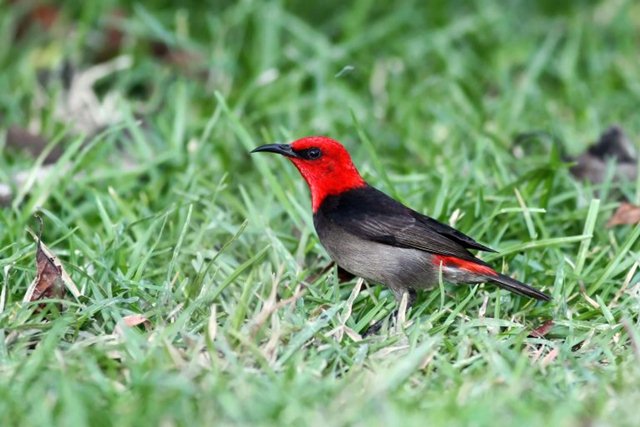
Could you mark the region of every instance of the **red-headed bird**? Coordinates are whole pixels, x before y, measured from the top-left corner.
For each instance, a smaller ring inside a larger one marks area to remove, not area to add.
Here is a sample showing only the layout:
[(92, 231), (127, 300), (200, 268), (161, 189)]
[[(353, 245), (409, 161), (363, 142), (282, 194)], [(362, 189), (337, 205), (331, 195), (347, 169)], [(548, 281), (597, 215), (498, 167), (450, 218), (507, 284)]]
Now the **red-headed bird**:
[(499, 273), (489, 265), (472, 254), (468, 249), (495, 252), (466, 235), (447, 225), (413, 210), (366, 183), (354, 165), (348, 152), (340, 143), (328, 137), (314, 136), (297, 140), (291, 144), (272, 144), (260, 146), (252, 151), (277, 153), (287, 157), (295, 166), (306, 181), (311, 193), (314, 224), (321, 244), (339, 267), (370, 282), (384, 284), (391, 289), (399, 301), (405, 291), (414, 299), (416, 290), (431, 289), (439, 283), (440, 271), (445, 282), (472, 284), (490, 282), (517, 294), (545, 301), (551, 300), (548, 295), (514, 279)]

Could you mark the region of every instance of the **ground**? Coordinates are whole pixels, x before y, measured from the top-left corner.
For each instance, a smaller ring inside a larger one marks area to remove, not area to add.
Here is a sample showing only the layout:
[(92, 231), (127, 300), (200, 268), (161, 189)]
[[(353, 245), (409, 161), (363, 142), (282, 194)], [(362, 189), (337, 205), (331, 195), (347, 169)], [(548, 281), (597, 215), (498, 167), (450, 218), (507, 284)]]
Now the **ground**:
[[(551, 425), (555, 426), (636, 425), (640, 392), (640, 317), (639, 228), (630, 225), (604, 226), (622, 199), (638, 204), (640, 180), (614, 181), (614, 163), (602, 183), (579, 181), (570, 174), (570, 159), (584, 151), (610, 125), (617, 124), (638, 141), (640, 3), (632, 1), (467, 1), (331, 2), (252, 1), (172, 4), (158, 0), (133, 4), (122, 2), (70, 2), (63, 8), (22, 1), (0, 4), (1, 128), (0, 182), (5, 192), (0, 210), (0, 425), (77, 426), (204, 425)], [(314, 134), (329, 135), (345, 143), (366, 180), (421, 212), (452, 224), (501, 253), (482, 256), (498, 268), (553, 295), (552, 303), (534, 302), (487, 285), (454, 287), (446, 284), (420, 296), (399, 326), (386, 321), (379, 333), (362, 337), (370, 323), (389, 317), (396, 304), (391, 293), (377, 284), (339, 281), (313, 231), (308, 191), (295, 170), (280, 157), (248, 155), (253, 147)], [(42, 238), (83, 295), (30, 303), (21, 302), (36, 273), (37, 213), (42, 219)]]

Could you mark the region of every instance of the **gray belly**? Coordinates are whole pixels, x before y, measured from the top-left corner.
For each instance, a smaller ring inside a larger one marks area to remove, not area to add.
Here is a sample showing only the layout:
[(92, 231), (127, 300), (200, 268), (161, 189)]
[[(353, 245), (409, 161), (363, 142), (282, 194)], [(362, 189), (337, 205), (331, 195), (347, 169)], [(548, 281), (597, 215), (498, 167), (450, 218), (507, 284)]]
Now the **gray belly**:
[(331, 257), (339, 266), (353, 274), (374, 283), (384, 284), (395, 289), (429, 289), (438, 283), (438, 269), (432, 265), (431, 254), (413, 249), (396, 247), (364, 240), (335, 227), (331, 230), (326, 230), (319, 234), (320, 241)]

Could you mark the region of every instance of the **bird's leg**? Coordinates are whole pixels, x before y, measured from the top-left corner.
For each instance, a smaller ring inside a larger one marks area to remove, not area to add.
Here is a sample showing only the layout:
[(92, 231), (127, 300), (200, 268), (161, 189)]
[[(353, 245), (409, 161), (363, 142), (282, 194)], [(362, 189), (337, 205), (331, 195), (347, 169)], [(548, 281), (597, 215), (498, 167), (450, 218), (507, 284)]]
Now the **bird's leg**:
[(351, 280), (356, 277), (356, 276), (345, 270), (339, 266), (333, 261), (332, 261), (324, 267), (317, 274), (313, 274), (307, 278), (307, 282), (314, 282), (315, 280), (329, 271), (335, 266), (337, 267), (337, 274), (338, 282), (341, 283), (347, 282)]
[(415, 302), (417, 298), (417, 291), (414, 289), (409, 289), (404, 291), (408, 294), (408, 298), (406, 307), (407, 309), (411, 307)]
[(406, 312), (408, 307), (409, 301), (409, 291), (404, 291), (398, 303), (398, 307), (396, 311), (396, 319), (395, 324), (398, 331), (406, 321)]
[(339, 283), (347, 282), (355, 278), (356, 276), (339, 266), (337, 266), (337, 274)]
[[(417, 297), (417, 292), (413, 289), (399, 289), (391, 288), (397, 301), (397, 308), (391, 313), (391, 318), (395, 320), (394, 324), (398, 325), (401, 319), (403, 324), (406, 316), (406, 310), (413, 305)], [(370, 336), (378, 333), (382, 327), (386, 318), (382, 318), (369, 327), (363, 334), (364, 337)], [(406, 300), (406, 304), (402, 302)]]

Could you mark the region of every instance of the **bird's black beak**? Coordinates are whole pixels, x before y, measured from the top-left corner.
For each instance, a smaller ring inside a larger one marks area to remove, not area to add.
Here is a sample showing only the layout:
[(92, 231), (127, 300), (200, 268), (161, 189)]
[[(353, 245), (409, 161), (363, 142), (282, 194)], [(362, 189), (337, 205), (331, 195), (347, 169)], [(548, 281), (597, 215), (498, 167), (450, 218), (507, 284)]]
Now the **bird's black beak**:
[(251, 153), (262, 152), (270, 152), (280, 154), (289, 157), (298, 159), (299, 155), (293, 151), (291, 145), (287, 144), (266, 144), (268, 145), (263, 145), (256, 148), (251, 151)]

